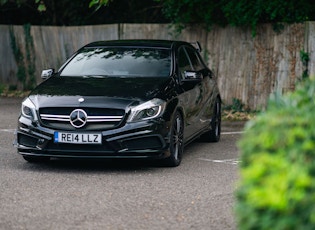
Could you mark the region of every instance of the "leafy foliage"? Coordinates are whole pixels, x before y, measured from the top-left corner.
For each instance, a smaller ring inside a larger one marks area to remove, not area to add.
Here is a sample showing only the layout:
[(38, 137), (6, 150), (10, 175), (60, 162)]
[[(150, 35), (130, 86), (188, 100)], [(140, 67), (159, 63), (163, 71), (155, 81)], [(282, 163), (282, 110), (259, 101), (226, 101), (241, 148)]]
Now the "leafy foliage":
[[(40, 12), (42, 12), (46, 10), (46, 8), (45, 4), (43, 0), (34, 0), (36, 5), (37, 5), (37, 10)], [(10, 2), (13, 2), (19, 6), (23, 5), (21, 4), (26, 4), (27, 2), (27, 0), (11, 0)], [(0, 0), (0, 6), (5, 4), (9, 2), (10, 1), (8, 0)]]
[[(29, 23), (36, 24), (39, 22), (43, 24), (64, 25), (75, 25), (126, 22), (172, 22), (179, 31), (189, 25), (195, 23), (200, 23), (210, 30), (213, 25), (224, 26), (228, 24), (235, 26), (250, 26), (255, 34), (256, 25), (259, 23), (274, 23), (276, 29), (281, 28), (281, 23), (293, 23), (306, 21), (315, 19), (315, 4), (310, 0), (259, 0), (255, 1), (251, 0), (176, 0), (85, 0), (81, 1), (63, 0), (0, 0), (0, 23), (24, 20), (21, 24)], [(11, 16), (18, 13), (22, 19)]]
[(35, 3), (38, 4), (37, 10), (40, 12), (42, 12), (46, 11), (46, 7), (45, 3), (41, 0), (35, 0)]
[(313, 117), (315, 110), (315, 102), (314, 98), (315, 90), (315, 79), (311, 78), (301, 82), (296, 91), (285, 96), (275, 95), (270, 101), (268, 109), (265, 113), (258, 115), (256, 119), (248, 123), (246, 127), (246, 132), (239, 144), (242, 153), (241, 158), (241, 180), (236, 194), (237, 198), (236, 213), (240, 229), (315, 229), (315, 185), (313, 182), (315, 174), (314, 152), (315, 146), (315, 121)]
[(89, 6), (90, 7), (96, 6), (98, 7), (97, 9), (102, 6), (105, 5), (105, 6), (108, 5), (111, 0), (91, 0)]
[(201, 23), (207, 25), (208, 28), (215, 24), (218, 25), (224, 25), (229, 24), (235, 26), (250, 26), (253, 30), (254, 34), (258, 23), (294, 23), (314, 19), (314, 15), (315, 7), (311, 0), (290, 0), (286, 1), (280, 0), (259, 0), (255, 1), (251, 0), (222, 0), (218, 1), (210, 0), (157, 0), (163, 3), (164, 11), (166, 17), (176, 24), (179, 29), (190, 23)]
[(208, 0), (158, 0), (158, 1), (162, 2), (163, 6), (163, 12), (167, 18), (168, 18), (176, 25), (179, 30), (183, 28), (187, 25), (194, 23), (201, 23), (209, 29), (214, 24), (224, 25), (227, 23), (226, 19), (222, 10), (224, 1)]
[(303, 50), (300, 50), (300, 58), (303, 65), (303, 68), (302, 79), (304, 79), (308, 77), (309, 77), (308, 64), (310, 60), (309, 54)]
[[(31, 25), (27, 24), (23, 26), (24, 32), (24, 36), (25, 42), (24, 47), (20, 44), (17, 42), (12, 25), (10, 28), (10, 38), (11, 46), (18, 69), (17, 74), (17, 78), (22, 85), (22, 89), (24, 90), (28, 90), (34, 88), (36, 84), (35, 69), (34, 43), (33, 39), (31, 35)], [(25, 55), (24, 54), (23, 50), (25, 50)], [(24, 56), (26, 55), (26, 59)]]
[(285, 23), (297, 23), (305, 21), (312, 17), (312, 13), (314, 12), (314, 7), (310, 0), (290, 0), (286, 1), (280, 0), (260, 0), (256, 1), (248, 0), (228, 0), (223, 6), (223, 10), (228, 21), (230, 25), (241, 26), (250, 26), (255, 34), (256, 27), (258, 23), (278, 23), (276, 22)]
[(18, 69), (17, 72), (17, 80), (23, 84), (23, 90), (26, 84), (26, 69), (24, 63), (24, 56), (19, 44), (17, 42), (13, 29), (12, 25), (10, 28), (10, 43), (13, 53)]
[[(28, 23), (34, 25), (57, 25), (59, 26), (88, 25), (114, 23), (156, 23), (171, 22), (163, 16), (160, 3), (154, 0), (81, 0), (81, 1), (65, 0), (0, 0), (0, 24), (20, 24), (22, 25)], [(100, 7), (104, 5), (107, 7)]]

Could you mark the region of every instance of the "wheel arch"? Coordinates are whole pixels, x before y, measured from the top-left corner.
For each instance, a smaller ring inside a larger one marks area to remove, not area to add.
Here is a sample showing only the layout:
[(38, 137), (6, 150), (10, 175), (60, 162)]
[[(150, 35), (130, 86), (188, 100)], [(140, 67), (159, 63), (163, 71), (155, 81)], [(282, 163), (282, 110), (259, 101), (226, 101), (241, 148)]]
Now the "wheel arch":
[(172, 121), (174, 116), (176, 112), (179, 112), (182, 117), (183, 121), (185, 117), (185, 115), (184, 108), (181, 106), (178, 98), (175, 98), (169, 102), (167, 106), (167, 113), (165, 115), (165, 119), (169, 121)]

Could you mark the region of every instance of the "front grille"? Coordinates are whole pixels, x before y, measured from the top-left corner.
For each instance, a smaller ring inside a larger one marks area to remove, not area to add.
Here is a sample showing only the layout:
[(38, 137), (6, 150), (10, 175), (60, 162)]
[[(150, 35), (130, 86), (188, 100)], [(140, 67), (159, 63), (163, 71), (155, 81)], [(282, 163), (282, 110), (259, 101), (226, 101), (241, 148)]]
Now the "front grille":
[[(112, 129), (120, 125), (123, 120), (125, 114), (124, 110), (114, 109), (90, 108), (80, 108), (84, 110), (87, 116), (86, 119), (86, 124), (79, 129), (86, 130), (105, 130)], [(54, 129), (67, 130), (75, 130), (78, 129), (71, 125), (70, 120), (70, 115), (76, 108), (41, 108), (39, 111), (40, 119), (43, 126)]]
[(98, 145), (78, 144), (74, 144), (60, 143), (60, 144), (50, 141), (46, 147), (47, 151), (54, 151), (75, 152), (79, 153), (94, 152), (114, 152), (114, 150), (108, 143), (104, 142), (103, 143), (102, 145)]

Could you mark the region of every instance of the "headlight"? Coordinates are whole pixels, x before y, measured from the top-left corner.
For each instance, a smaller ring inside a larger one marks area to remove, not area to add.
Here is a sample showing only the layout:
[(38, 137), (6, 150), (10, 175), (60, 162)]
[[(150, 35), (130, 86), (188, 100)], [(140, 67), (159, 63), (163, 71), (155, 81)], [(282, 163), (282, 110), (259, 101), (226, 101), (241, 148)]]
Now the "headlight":
[(28, 98), (26, 99), (22, 102), (21, 112), (23, 116), (33, 121), (37, 118), (35, 110), (35, 106), (32, 101)]
[(162, 114), (163, 114), (165, 107), (165, 101), (156, 98), (151, 100), (132, 108), (128, 119), (127, 121), (129, 122), (133, 122), (150, 119), (160, 116)]

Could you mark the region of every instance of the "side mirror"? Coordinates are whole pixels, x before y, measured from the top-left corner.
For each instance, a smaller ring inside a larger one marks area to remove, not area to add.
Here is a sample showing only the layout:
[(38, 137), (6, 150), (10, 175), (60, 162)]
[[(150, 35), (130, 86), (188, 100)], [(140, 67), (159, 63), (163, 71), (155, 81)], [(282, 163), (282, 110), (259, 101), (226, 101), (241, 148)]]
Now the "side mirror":
[(198, 41), (190, 43), (195, 47), (198, 52), (201, 52), (202, 50), (201, 46), (199, 42), (200, 41)]
[(50, 78), (55, 72), (53, 68), (45, 70), (43, 70), (41, 74), (41, 78), (44, 79)]
[(203, 78), (202, 74), (200, 72), (190, 71), (185, 71), (184, 74), (184, 78), (183, 80), (184, 82), (189, 81), (197, 82), (202, 80)]

